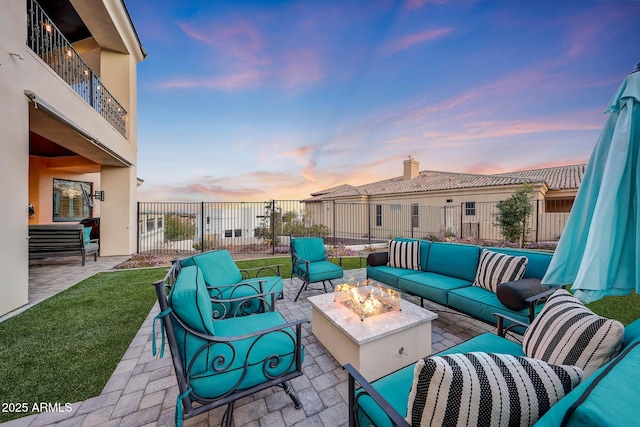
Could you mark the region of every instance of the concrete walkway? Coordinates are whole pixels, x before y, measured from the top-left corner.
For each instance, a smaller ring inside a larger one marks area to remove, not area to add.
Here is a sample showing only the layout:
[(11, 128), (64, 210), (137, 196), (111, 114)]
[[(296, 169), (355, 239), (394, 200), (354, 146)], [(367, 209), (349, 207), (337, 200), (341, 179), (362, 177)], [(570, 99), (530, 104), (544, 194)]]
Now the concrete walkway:
[[(82, 402), (71, 403), (71, 412), (47, 412), (0, 424), (4, 427), (77, 426), (173, 426), (176, 401), (178, 389), (168, 348), (163, 359), (151, 356), (153, 318), (159, 311), (156, 303), (100, 395)], [(303, 343), (305, 347), (304, 375), (295, 379), (291, 383), (303, 404), (303, 409), (296, 410), (287, 395), (277, 386), (238, 401), (234, 408), (234, 426), (268, 427), (289, 426), (316, 426), (331, 427), (347, 425), (347, 375), (335, 360), (314, 337), (309, 324), (303, 327)], [(494, 327), (477, 321), (441, 306), (427, 302), (427, 308), (440, 316), (432, 325), (432, 346), (434, 354), (486, 331), (494, 332)], [(298, 280), (285, 279), (285, 299), (278, 302), (278, 309), (288, 321), (303, 318), (311, 319), (311, 307), (306, 297), (319, 294), (319, 290), (309, 290), (303, 293), (297, 303), (292, 301), (300, 285)], [(215, 426), (220, 424), (224, 408), (219, 408), (183, 422), (185, 426)], [(345, 279), (364, 280), (365, 269), (345, 271)], [(408, 297), (410, 301), (419, 304), (419, 299)], [(66, 270), (67, 280), (72, 280)], [(53, 290), (59, 285), (51, 284)], [(46, 282), (51, 283), (51, 277)]]

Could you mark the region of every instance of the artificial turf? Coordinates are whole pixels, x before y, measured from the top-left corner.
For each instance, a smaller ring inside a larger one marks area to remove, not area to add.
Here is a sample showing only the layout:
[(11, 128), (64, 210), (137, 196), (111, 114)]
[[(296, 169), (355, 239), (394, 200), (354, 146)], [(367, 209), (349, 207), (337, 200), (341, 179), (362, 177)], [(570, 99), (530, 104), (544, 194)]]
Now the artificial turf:
[(164, 276), (166, 268), (157, 268), (101, 273), (97, 274), (15, 316), (0, 323), (0, 403), (24, 404), (20, 408), (29, 408), (27, 412), (17, 412), (15, 404), (12, 411), (0, 411), (0, 422), (32, 414), (33, 405), (41, 402), (64, 405), (99, 395), (150, 311), (156, 299), (152, 283)]

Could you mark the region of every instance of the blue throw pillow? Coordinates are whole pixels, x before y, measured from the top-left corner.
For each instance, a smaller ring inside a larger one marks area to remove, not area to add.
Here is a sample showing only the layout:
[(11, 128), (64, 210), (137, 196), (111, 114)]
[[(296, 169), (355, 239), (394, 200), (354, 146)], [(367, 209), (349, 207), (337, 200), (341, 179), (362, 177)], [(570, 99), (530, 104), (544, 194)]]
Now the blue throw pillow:
[(90, 235), (92, 228), (93, 227), (85, 227), (84, 230), (84, 241), (85, 245), (91, 244), (90, 243)]

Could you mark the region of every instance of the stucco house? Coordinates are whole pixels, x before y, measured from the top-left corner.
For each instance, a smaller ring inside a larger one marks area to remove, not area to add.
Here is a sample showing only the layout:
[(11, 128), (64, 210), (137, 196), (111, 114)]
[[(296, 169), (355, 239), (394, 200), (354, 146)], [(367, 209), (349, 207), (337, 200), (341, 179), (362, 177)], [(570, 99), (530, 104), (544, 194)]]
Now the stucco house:
[(8, 203), (3, 207), (0, 225), (0, 269), (4, 272), (0, 285), (0, 316), (28, 302), (28, 225), (78, 221), (88, 217), (100, 217), (100, 255), (127, 255), (136, 251), (136, 174), (137, 152), (136, 130), (137, 114), (137, 65), (146, 55), (123, 0), (4, 0), (0, 7), (0, 125), (2, 132), (0, 147), (0, 196)]
[(496, 174), (478, 174), (432, 171), (419, 171), (419, 164), (417, 160), (410, 158), (403, 162), (403, 175), (358, 186), (342, 185), (313, 193), (304, 201), (308, 215), (317, 222), (324, 224), (341, 236), (348, 234), (355, 238), (389, 238), (397, 236), (427, 237), (431, 234), (450, 234), (462, 237), (500, 239), (499, 231), (493, 222), (497, 203), (506, 199), (526, 182), (534, 187), (534, 212), (531, 219), (532, 240), (539, 241), (558, 240), (581, 181), (586, 165), (582, 164)]

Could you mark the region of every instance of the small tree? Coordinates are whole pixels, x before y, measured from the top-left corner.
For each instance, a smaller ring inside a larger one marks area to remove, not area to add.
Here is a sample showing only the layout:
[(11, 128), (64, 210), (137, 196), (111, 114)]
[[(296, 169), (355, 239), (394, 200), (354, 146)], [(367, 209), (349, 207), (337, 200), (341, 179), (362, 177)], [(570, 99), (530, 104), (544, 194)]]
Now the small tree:
[(533, 211), (532, 201), (534, 196), (534, 189), (532, 184), (524, 184), (522, 188), (518, 189), (513, 195), (506, 200), (498, 203), (497, 206), (498, 211), (495, 215), (496, 220), (495, 225), (500, 227), (502, 233), (506, 240), (510, 242), (515, 242), (519, 241), (520, 247), (524, 247), (526, 236), (530, 231), (528, 224), (529, 219)]
[(196, 235), (195, 216), (166, 215), (164, 221), (164, 237), (166, 241), (176, 241), (193, 239), (192, 238)]

